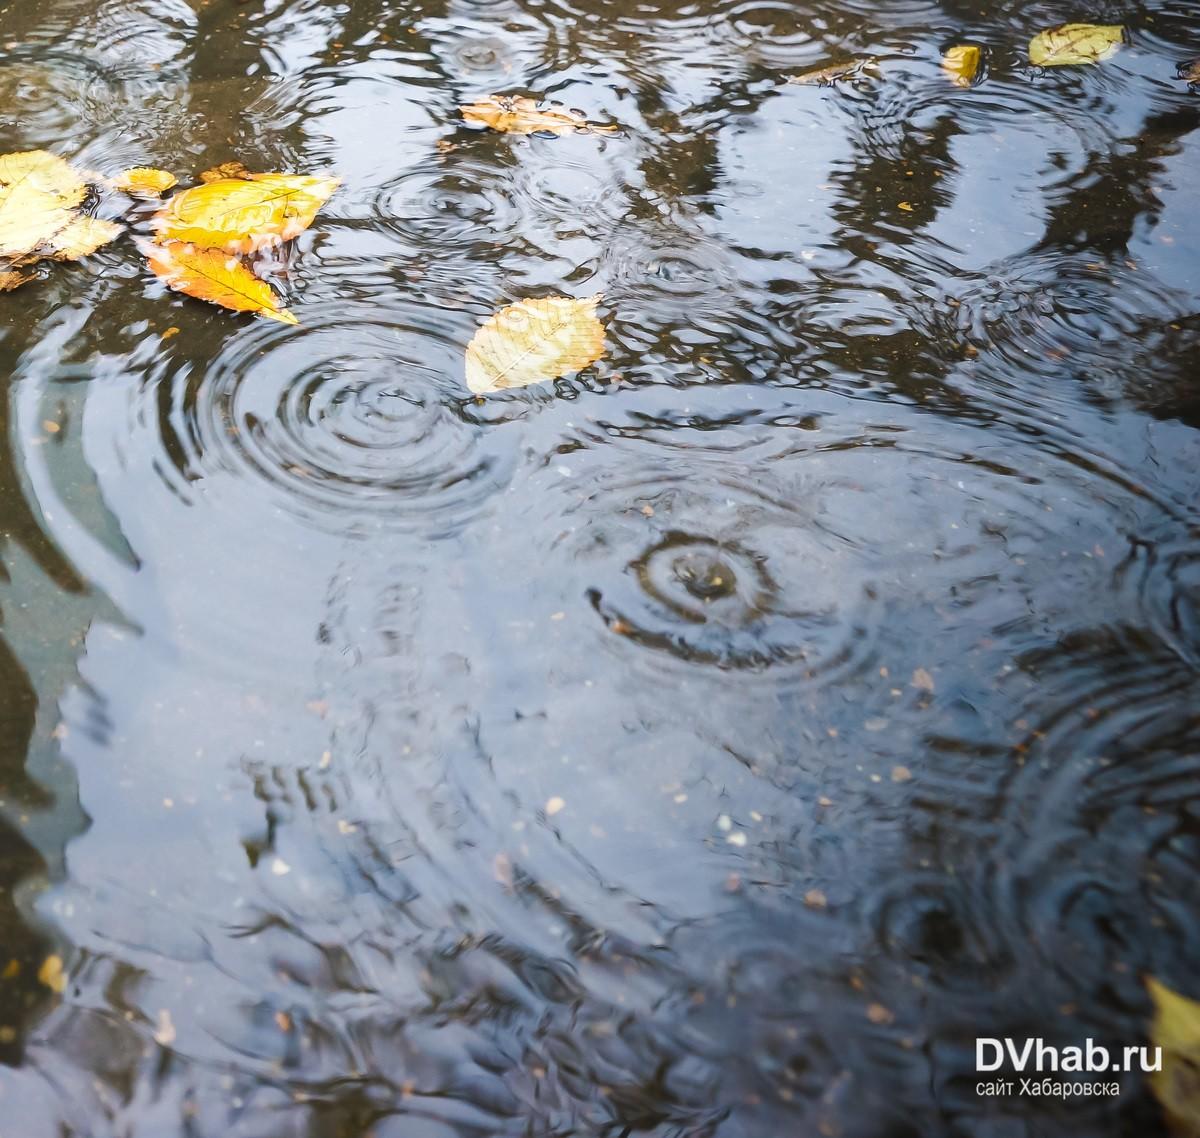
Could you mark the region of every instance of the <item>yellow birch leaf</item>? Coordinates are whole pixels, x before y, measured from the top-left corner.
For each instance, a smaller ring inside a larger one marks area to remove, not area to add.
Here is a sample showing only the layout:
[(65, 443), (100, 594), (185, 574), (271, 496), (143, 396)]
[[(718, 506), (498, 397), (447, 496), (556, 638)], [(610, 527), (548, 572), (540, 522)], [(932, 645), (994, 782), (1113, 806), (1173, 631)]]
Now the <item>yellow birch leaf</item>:
[(87, 194), (86, 183), (79, 173), (61, 158), (46, 151), (36, 150), (0, 155), (0, 258), (14, 260), (31, 255), (76, 217), (76, 210)]
[(481, 126), (507, 133), (526, 134), (544, 132), (560, 135), (575, 132), (609, 132), (617, 130), (617, 126), (592, 124), (584, 117), (558, 104), (542, 103), (524, 96), (492, 95), (477, 102), (459, 107), (464, 119), (470, 125)]
[(1043, 67), (1090, 64), (1106, 59), (1117, 51), (1123, 42), (1124, 28), (1119, 25), (1095, 25), (1079, 23), (1068, 23), (1047, 29), (1037, 34), (1030, 42), (1028, 51), (1030, 64)]
[(960, 87), (970, 87), (978, 75), (982, 56), (981, 50), (977, 45), (954, 45), (947, 49), (942, 58), (941, 65), (943, 70), (953, 83)]
[(232, 160), (202, 172), (199, 176), (199, 180), (203, 183), (209, 183), (225, 179), (234, 179), (251, 180), (254, 176), (239, 160)]
[(181, 191), (171, 198), (153, 220), (159, 241), (179, 241), (233, 253), (247, 253), (294, 238), (310, 226), (318, 211), (340, 184), (340, 178), (284, 174), (258, 174), (249, 179), (220, 179)]
[(1175, 1132), (1193, 1138), (1200, 1134), (1200, 1003), (1182, 996), (1152, 977), (1146, 977), (1146, 987), (1155, 1005), (1155, 1015), (1150, 1029), (1151, 1043), (1162, 1049), (1162, 1067), (1150, 1077), (1151, 1088), (1163, 1106)]
[(80, 214), (57, 232), (47, 244), (48, 255), (57, 261), (73, 261), (88, 255), (115, 239), (122, 231), (122, 226), (113, 222)]
[(840, 81), (856, 78), (868, 69), (876, 69), (879, 61), (874, 57), (864, 57), (836, 63), (794, 75), (784, 76), (787, 83), (797, 85), (813, 85), (828, 86)]
[(178, 183), (176, 177), (168, 171), (147, 167), (135, 167), (122, 172), (113, 182), (114, 188), (125, 193), (141, 196), (159, 196)]
[(520, 301), (497, 312), (475, 334), (466, 351), (466, 376), (469, 389), (476, 394), (485, 394), (551, 380), (586, 367), (600, 358), (604, 350), (604, 327), (595, 314), (601, 295), (582, 299), (552, 297)]
[(141, 246), (153, 271), (172, 289), (235, 311), (255, 313), (287, 324), (298, 324), (297, 319), (281, 305), (268, 284), (256, 276), (237, 256), (213, 249), (201, 249), (182, 244), (164, 246), (146, 242)]

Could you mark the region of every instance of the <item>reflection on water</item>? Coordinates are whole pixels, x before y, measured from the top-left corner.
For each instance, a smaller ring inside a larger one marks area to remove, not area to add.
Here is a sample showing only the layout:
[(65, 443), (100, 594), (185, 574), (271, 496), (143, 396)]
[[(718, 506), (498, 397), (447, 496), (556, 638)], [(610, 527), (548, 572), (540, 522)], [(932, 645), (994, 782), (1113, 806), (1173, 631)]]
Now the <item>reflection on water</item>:
[[(48, 147), (106, 173), (144, 162), (188, 174), (236, 157), (259, 169), (336, 170), (346, 184), (278, 269), (299, 329), (243, 319), (163, 292), (124, 241), (3, 300), (0, 588), (0, 1134), (55, 1135), (687, 1136), (1159, 1134), (1159, 1112), (1136, 1075), (1116, 1100), (983, 1100), (974, 1093), (976, 1035), (1144, 1041), (1147, 973), (1196, 994), (1200, 773), (1200, 232), (1194, 223), (1200, 104), (1174, 68), (1197, 53), (1200, 15), (1176, 4), (1109, 5), (1085, 18), (1129, 25), (1130, 44), (1100, 67), (1034, 72), (1022, 60), (1032, 31), (1081, 14), (1045, 4), (534, 1), (28, 0), (0, 10), (0, 151)], [(501, 304), (544, 292), (605, 293), (608, 355), (582, 376), (475, 401), (463, 384), (462, 351), (477, 327)], [(623, 127), (617, 134), (519, 138), (461, 129), (456, 105), (499, 90), (547, 96)], [(960, 90), (941, 73), (940, 52), (962, 39), (987, 45), (985, 82)], [(880, 68), (835, 87), (782, 86), (781, 76), (867, 54)], [(61, 997), (36, 978), (52, 952), (70, 975)]]

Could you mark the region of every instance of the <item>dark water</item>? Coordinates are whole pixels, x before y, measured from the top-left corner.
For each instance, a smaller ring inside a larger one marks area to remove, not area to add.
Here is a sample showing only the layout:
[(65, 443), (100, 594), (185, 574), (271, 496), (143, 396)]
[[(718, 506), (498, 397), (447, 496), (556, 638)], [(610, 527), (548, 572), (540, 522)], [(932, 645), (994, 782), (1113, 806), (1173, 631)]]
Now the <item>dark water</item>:
[[(1200, 50), (1200, 9), (1192, 3), (760, 0), (628, 1), (11, 0), (0, 12), (0, 151), (46, 147), (105, 173), (148, 162), (183, 176), (236, 157), (256, 169), (340, 172), (346, 184), (277, 270), (301, 329), (248, 319), (163, 293), (126, 240), (1, 300), (4, 385), (0, 450), (0, 1136), (426, 1138), (1159, 1135), (1159, 1110), (1136, 1073), (1115, 1097), (1064, 1102), (976, 1095), (976, 1035), (1145, 1043), (1148, 973), (1195, 997), (1200, 953), (1200, 100), (1174, 73)], [(582, 376), (476, 402), (466, 396), (461, 356), (476, 327), (500, 305), (528, 295), (605, 293), (608, 356)], [(624, 128), (616, 135), (520, 139), (462, 129), (456, 105), (498, 90), (550, 95)], [(1032, 32), (1068, 18), (1127, 24), (1130, 44), (1100, 66), (1034, 72), (1022, 62)], [(985, 82), (959, 91), (939, 72), (940, 51), (963, 38), (989, 45)], [(780, 76), (862, 53), (881, 67), (837, 88), (779, 86)], [(69, 975), (60, 998), (36, 974), (53, 953)]]

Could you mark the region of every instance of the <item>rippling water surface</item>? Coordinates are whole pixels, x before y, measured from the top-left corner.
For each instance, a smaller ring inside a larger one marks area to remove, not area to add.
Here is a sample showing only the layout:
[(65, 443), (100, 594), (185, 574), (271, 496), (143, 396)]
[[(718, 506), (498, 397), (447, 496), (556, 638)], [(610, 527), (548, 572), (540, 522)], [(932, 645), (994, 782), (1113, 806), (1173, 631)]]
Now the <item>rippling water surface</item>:
[[(1148, 973), (1194, 995), (1200, 947), (1200, 98), (1174, 72), (1200, 49), (1200, 11), (1183, 3), (761, 0), (248, 0), (21, 0), (0, 8), (0, 152), (45, 147), (104, 173), (147, 163), (192, 176), (233, 157), (256, 169), (338, 172), (344, 187), (274, 270), (301, 327), (251, 320), (163, 292), (125, 240), (0, 300), (0, 1135), (429, 1138), (1158, 1135), (1160, 1114), (1138, 1074), (1106, 1100), (981, 1099), (975, 1092), (975, 1036), (1145, 1042)], [(579, 376), (476, 401), (463, 382), (464, 346), (493, 310), (520, 297), (604, 292), (607, 356)], [(553, 97), (620, 131), (524, 139), (463, 128), (457, 104), (498, 91)], [(1023, 61), (1031, 33), (1067, 18), (1126, 24), (1130, 42), (1101, 66), (1037, 71)], [(941, 51), (963, 40), (987, 45), (983, 81), (959, 90), (939, 70)], [(783, 85), (782, 76), (865, 54), (879, 65), (835, 87)], [(61, 994), (36, 976), (52, 954), (68, 974)]]

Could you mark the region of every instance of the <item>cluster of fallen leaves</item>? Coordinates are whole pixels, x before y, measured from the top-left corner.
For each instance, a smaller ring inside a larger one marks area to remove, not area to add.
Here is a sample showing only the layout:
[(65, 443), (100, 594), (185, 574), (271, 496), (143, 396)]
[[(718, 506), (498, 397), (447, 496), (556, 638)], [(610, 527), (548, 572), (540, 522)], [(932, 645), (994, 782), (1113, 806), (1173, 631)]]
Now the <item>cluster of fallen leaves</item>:
[[(303, 233), (341, 182), (336, 177), (252, 172), (232, 161), (200, 175), (200, 184), (174, 193), (151, 218), (152, 237), (137, 242), (153, 272), (173, 289), (238, 312), (250, 312), (288, 324), (298, 323), (255, 269), (254, 256)], [(89, 184), (102, 185), (136, 197), (158, 198), (177, 184), (173, 174), (152, 168), (134, 168), (111, 180), (76, 169), (57, 156), (42, 150), (0, 156), (0, 291), (12, 290), (32, 278), (22, 270), (39, 261), (69, 261), (84, 257), (115, 238), (123, 227), (88, 214)], [(597, 316), (600, 295), (580, 299), (556, 296), (521, 301), (496, 312), (476, 333), (466, 351), (466, 371), (469, 390), (480, 395), (552, 380), (591, 365), (603, 355), (605, 329)], [(595, 123), (566, 106), (522, 96), (496, 94), (459, 107), (465, 124), (515, 135), (603, 134), (618, 130), (616, 125)], [(1116, 52), (1126, 38), (1123, 26), (1070, 23), (1039, 31), (1029, 43), (1028, 60), (1035, 67), (1096, 64)], [(792, 85), (830, 85), (879, 69), (877, 58), (865, 56), (784, 77)], [(984, 48), (966, 42), (948, 48), (940, 61), (947, 77), (958, 86), (969, 87), (979, 80)], [(1200, 82), (1199, 60), (1179, 65), (1178, 76), (1190, 83)], [(456, 148), (449, 142), (438, 145), (444, 153)]]
[[(1031, 39), (1027, 51), (1028, 62), (1035, 67), (1075, 66), (1096, 63), (1108, 58), (1120, 48), (1125, 38), (1125, 28), (1120, 25), (1099, 25), (1083, 23), (1067, 23), (1040, 31)], [(955, 85), (969, 88), (979, 79), (984, 49), (979, 44), (956, 44), (946, 50), (941, 59), (942, 70)], [(821, 67), (785, 78), (788, 83), (806, 85), (828, 85), (855, 78), (879, 65), (875, 57), (861, 57)], [(1180, 66), (1179, 77), (1193, 82), (1200, 73), (1200, 61)], [(1188, 69), (1194, 69), (1189, 78)]]
[(292, 325), (297, 319), (281, 304), (268, 283), (255, 274), (247, 258), (298, 236), (312, 224), (317, 212), (341, 183), (336, 177), (270, 173), (254, 174), (237, 164), (228, 164), (201, 175), (201, 184), (181, 191), (168, 200), (151, 221), (155, 239), (140, 244), (152, 270), (171, 288), (236, 311), (252, 312)]
[[(341, 181), (336, 178), (289, 174), (253, 174), (237, 163), (202, 174), (200, 185), (177, 192), (151, 218), (152, 239), (138, 241), (151, 269), (172, 288), (236, 311), (253, 312), (288, 323), (297, 322), (244, 258), (293, 238), (306, 229)], [(155, 198), (177, 184), (174, 174), (148, 167), (131, 168), (112, 180), (74, 167), (60, 157), (41, 149), (0, 156), (0, 292), (16, 288), (33, 278), (24, 269), (40, 261), (75, 261), (114, 240), (124, 229), (119, 223), (92, 216), (84, 207), (97, 196), (92, 188), (103, 187), (141, 198)]]

